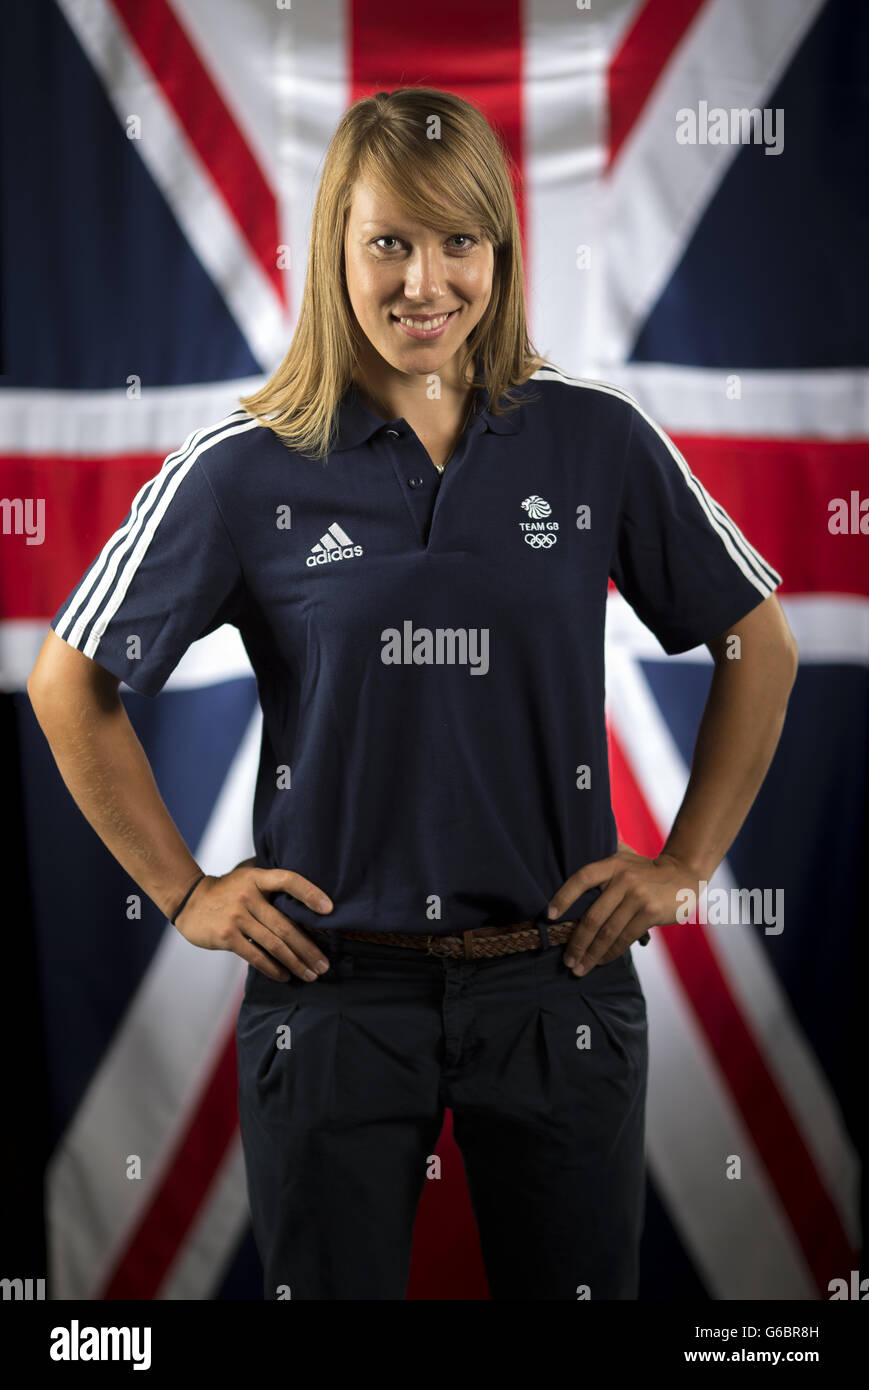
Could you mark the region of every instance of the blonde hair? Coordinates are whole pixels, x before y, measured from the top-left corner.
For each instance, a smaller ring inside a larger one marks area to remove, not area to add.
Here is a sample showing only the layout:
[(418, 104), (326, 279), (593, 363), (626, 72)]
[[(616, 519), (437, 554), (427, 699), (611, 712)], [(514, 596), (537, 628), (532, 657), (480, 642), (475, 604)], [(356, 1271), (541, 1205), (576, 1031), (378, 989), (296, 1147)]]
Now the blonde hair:
[[(482, 317), (462, 347), (489, 391), (491, 412), (500, 415), (499, 401), (516, 408), (508, 388), (522, 384), (548, 360), (538, 355), (528, 339), (519, 225), (511, 184), (514, 165), (505, 146), (479, 109), (452, 93), (429, 87), (406, 87), (357, 100), (344, 114), (329, 145), (313, 209), (306, 279), (296, 329), (288, 352), (269, 380), (257, 391), (240, 399), (242, 407), (295, 449), (322, 459), (333, 445), (338, 403), (352, 381), (363, 334), (349, 300), (346, 282), (344, 237), (355, 184), (361, 178), (392, 194), (408, 215), (437, 230), (456, 231), (456, 216), (482, 228), (494, 250), (492, 295)], [(440, 123), (439, 138), (428, 138), (433, 117)]]

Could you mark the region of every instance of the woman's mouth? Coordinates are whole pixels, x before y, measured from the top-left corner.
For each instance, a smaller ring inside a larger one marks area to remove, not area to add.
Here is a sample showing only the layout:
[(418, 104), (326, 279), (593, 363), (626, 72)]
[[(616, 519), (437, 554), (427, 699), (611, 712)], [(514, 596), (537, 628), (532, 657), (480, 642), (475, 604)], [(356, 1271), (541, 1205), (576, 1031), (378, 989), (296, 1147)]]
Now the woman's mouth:
[(402, 317), (391, 315), (393, 322), (410, 337), (423, 340), (435, 339), (443, 333), (450, 322), (461, 311), (457, 309), (444, 315), (428, 318), (414, 318), (410, 316)]

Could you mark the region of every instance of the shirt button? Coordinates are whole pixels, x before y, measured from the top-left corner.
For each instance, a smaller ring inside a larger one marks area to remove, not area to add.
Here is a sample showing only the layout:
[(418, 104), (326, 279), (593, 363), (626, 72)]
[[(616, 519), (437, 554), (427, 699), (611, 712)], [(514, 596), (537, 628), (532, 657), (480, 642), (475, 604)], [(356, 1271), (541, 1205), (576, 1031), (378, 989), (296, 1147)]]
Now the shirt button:
[(423, 479), (420, 477), (412, 477), (408, 479), (409, 486), (412, 488), (417, 488), (423, 486)]
[(388, 429), (386, 432), (387, 437), (394, 438), (400, 438), (400, 432), (394, 429)]

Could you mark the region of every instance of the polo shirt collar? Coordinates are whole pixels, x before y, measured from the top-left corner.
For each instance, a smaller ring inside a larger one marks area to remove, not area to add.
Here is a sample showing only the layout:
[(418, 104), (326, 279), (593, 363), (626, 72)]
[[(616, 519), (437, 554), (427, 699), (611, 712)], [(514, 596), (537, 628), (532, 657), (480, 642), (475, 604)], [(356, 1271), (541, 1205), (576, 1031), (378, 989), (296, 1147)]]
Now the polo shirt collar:
[[(386, 421), (374, 412), (363, 399), (355, 382), (351, 381), (339, 403), (336, 439), (331, 452), (344, 451), (362, 444), (377, 432), (397, 423), (401, 417)], [(488, 388), (478, 381), (478, 392), (470, 424), (476, 417), (482, 421), (483, 428), (497, 434), (515, 434), (522, 429), (524, 422), (524, 407), (520, 404), (506, 416), (495, 416), (490, 409), (491, 402)]]

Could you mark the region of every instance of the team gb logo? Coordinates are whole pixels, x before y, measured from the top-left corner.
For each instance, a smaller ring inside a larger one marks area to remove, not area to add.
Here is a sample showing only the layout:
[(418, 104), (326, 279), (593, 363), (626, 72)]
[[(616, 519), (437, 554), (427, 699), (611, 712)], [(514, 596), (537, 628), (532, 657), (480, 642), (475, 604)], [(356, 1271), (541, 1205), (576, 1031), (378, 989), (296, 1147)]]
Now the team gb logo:
[(519, 523), (525, 543), (536, 549), (549, 549), (557, 543), (558, 521), (550, 520), (552, 509), (549, 503), (539, 495), (531, 495), (522, 501), (521, 506), (531, 520)]

